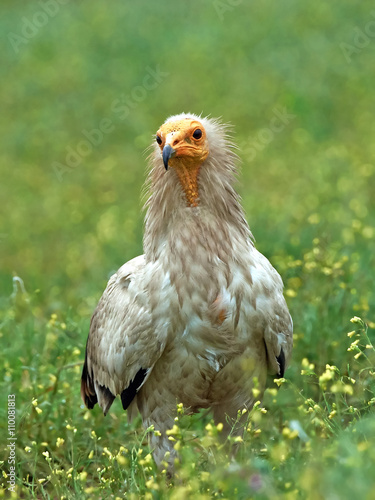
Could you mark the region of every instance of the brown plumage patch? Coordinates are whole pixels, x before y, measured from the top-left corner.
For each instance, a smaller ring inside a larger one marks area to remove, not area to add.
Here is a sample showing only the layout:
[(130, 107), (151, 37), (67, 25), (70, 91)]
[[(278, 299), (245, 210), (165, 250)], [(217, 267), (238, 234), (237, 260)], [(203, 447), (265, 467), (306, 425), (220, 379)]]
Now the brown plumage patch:
[(212, 304), (213, 312), (214, 323), (219, 326), (223, 324), (223, 323), (227, 317), (227, 310), (224, 306), (223, 308), (222, 302), (223, 300), (221, 295), (218, 295), (217, 297)]
[(219, 324), (222, 324), (226, 318), (226, 311), (225, 309), (221, 309), (219, 312), (218, 316), (218, 320)]

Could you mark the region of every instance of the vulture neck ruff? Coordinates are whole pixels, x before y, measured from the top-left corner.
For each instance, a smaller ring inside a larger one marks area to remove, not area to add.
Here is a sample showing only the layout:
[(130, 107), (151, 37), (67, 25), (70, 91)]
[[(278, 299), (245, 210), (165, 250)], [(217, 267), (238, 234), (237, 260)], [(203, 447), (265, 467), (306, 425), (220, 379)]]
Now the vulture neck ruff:
[[(216, 255), (220, 254), (220, 258), (231, 259), (242, 259), (236, 242), (243, 241), (252, 246), (252, 236), (241, 207), (239, 197), (233, 187), (237, 173), (235, 164), (237, 157), (233, 151), (234, 146), (229, 139), (226, 127), (216, 120), (204, 118), (189, 114), (170, 117), (157, 133), (163, 143), (155, 141), (154, 151), (151, 155), (151, 168), (146, 185), (150, 194), (145, 206), (147, 210), (145, 221), (144, 248), (146, 259), (152, 260), (163, 259), (173, 259), (181, 244), (180, 233), (176, 228), (183, 229), (184, 241), (188, 241), (187, 235), (191, 233), (191, 245), (195, 241), (202, 250), (207, 250), (207, 254)], [(177, 125), (183, 121), (191, 125), (186, 128), (190, 134), (200, 127), (203, 133), (200, 150), (191, 148), (187, 134), (182, 139)], [(171, 157), (171, 168), (166, 169), (163, 163), (162, 152), (166, 144), (185, 154), (177, 153)], [(220, 251), (225, 248), (225, 252)]]

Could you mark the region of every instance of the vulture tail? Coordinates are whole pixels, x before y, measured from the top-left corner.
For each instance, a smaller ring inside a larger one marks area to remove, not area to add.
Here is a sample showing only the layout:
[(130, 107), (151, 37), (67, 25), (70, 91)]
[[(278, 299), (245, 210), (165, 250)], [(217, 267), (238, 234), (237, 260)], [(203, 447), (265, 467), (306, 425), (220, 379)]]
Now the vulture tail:
[(96, 384), (96, 389), (99, 406), (102, 408), (104, 415), (106, 415), (110, 408), (115, 398), (115, 397), (112, 393), (107, 387), (100, 385)]

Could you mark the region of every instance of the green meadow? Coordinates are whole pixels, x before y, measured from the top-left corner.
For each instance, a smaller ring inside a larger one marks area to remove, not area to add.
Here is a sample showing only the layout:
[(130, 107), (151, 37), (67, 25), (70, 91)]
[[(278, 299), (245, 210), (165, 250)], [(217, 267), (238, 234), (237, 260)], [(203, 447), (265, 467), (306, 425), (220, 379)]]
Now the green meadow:
[[(375, 9), (372, 2), (326, 2), (213, 0), (185, 2), (151, 2), (42, 0), (29, 2), (3, 0), (1, 7), (2, 58), (1, 75), (0, 291), (1, 497), (20, 499), (244, 499), (375, 500), (375, 74)], [(146, 438), (154, 429), (143, 430), (138, 418), (130, 426), (118, 400), (105, 418), (98, 407), (88, 412), (80, 400), (80, 376), (91, 315), (110, 275), (127, 260), (142, 253), (143, 211), (147, 149), (164, 118), (183, 111), (219, 117), (233, 125), (232, 135), (240, 156), (237, 187), (258, 249), (270, 259), (285, 281), (285, 293), (294, 322), (294, 354), (284, 379), (270, 381), (264, 397), (252, 410), (242, 437), (223, 440), (209, 413), (187, 417), (181, 407), (170, 435), (180, 455), (173, 480), (155, 467)]]

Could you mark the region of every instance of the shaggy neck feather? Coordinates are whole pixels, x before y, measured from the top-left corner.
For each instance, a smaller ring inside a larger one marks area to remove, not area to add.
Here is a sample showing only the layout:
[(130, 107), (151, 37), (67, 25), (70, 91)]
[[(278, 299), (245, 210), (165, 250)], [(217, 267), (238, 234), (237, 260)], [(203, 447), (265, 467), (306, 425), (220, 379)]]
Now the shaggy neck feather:
[(253, 239), (240, 204), (239, 198), (232, 185), (234, 180), (234, 167), (230, 155), (226, 163), (218, 164), (215, 159), (207, 160), (200, 168), (198, 180), (198, 203), (196, 207), (189, 206), (176, 171), (172, 168), (166, 172), (157, 153), (154, 158), (154, 165), (149, 176), (149, 182), (151, 195), (148, 200), (145, 224), (144, 249), (147, 260), (156, 260), (161, 257), (171, 259), (186, 258), (187, 252), (195, 253), (203, 248), (207, 253), (206, 257), (210, 262), (217, 256), (221, 261), (228, 262), (230, 258), (240, 259), (240, 255), (235, 255), (235, 249), (239, 249), (238, 242), (243, 242), (247, 244)]

